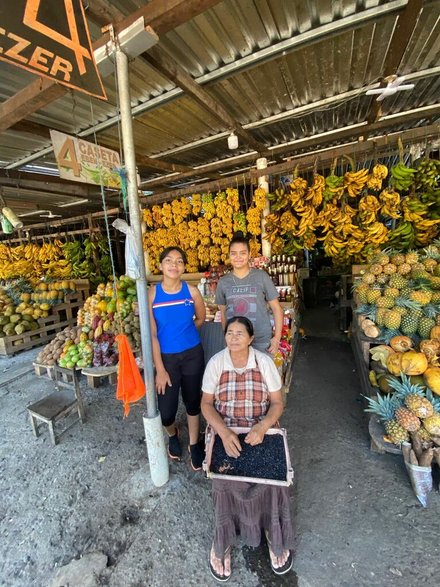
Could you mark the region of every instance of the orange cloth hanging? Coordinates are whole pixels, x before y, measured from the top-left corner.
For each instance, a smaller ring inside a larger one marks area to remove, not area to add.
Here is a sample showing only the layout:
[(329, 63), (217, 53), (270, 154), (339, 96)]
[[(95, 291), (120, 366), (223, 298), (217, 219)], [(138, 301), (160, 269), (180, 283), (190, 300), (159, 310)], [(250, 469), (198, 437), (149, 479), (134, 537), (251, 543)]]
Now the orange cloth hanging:
[(145, 385), (141, 375), (127, 337), (125, 334), (120, 334), (115, 337), (118, 345), (119, 361), (119, 369), (116, 396), (117, 399), (123, 402), (124, 406), (124, 417), (128, 416), (130, 409), (130, 404), (137, 402), (145, 395)]

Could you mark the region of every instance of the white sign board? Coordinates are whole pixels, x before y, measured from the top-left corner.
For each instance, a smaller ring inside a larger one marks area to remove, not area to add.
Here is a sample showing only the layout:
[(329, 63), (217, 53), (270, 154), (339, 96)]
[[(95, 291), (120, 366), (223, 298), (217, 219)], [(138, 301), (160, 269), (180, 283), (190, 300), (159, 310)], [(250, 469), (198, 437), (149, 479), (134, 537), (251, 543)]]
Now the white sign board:
[(121, 188), (121, 180), (119, 175), (116, 170), (121, 167), (119, 153), (107, 148), (51, 129), (50, 133), (55, 155), (61, 178), (69, 180), (115, 188)]

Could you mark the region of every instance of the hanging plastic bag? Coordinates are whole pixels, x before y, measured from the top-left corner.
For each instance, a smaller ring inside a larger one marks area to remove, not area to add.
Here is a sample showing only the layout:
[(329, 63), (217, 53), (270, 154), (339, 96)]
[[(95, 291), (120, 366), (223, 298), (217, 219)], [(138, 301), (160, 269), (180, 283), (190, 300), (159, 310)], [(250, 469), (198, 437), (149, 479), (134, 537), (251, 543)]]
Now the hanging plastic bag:
[(135, 280), (140, 278), (140, 273), (139, 260), (136, 253), (136, 246), (134, 233), (132, 228), (122, 219), (116, 219), (112, 224), (113, 227), (126, 235), (125, 248), (125, 259), (126, 269), (125, 271), (126, 275)]
[(415, 495), (423, 507), (428, 507), (428, 497), (433, 487), (432, 470), (432, 466), (427, 467), (411, 464), (406, 456), (409, 453), (403, 448), (409, 446), (411, 447), (410, 443), (403, 443), (402, 448), (402, 452), (404, 456), (404, 461)]
[(130, 411), (130, 404), (137, 402), (145, 395), (145, 385), (141, 375), (127, 337), (125, 334), (120, 334), (115, 337), (118, 345), (119, 361), (119, 369), (116, 396), (117, 399), (123, 402), (124, 408), (124, 417), (127, 417)]
[(5, 234), (11, 234), (14, 230), (12, 225), (8, 219), (5, 216), (1, 215), (0, 215), (2, 230)]

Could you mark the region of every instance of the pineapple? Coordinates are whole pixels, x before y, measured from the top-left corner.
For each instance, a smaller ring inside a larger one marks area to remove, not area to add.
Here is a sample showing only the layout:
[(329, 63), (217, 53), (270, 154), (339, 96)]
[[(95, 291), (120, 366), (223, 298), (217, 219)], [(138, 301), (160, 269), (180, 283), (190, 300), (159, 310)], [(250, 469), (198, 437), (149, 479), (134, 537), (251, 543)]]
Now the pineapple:
[(440, 303), (440, 291), (434, 291), (436, 292), (432, 292), (432, 297), (431, 302), (436, 304)]
[(364, 304), (368, 302), (368, 300), (367, 295), (369, 290), (369, 286), (368, 285), (364, 283), (360, 283), (355, 289), (356, 295), (358, 296), (360, 304)]
[(423, 387), (420, 385), (411, 383), (411, 379), (404, 374), (401, 375), (402, 382), (397, 379), (389, 379), (389, 385), (395, 392), (400, 399), (404, 401), (405, 406), (416, 416), (423, 419), (432, 415), (434, 410), (432, 404), (425, 396)]
[(432, 416), (424, 419), (423, 423), (424, 429), (432, 436), (440, 436), (440, 412), (434, 411)]
[(367, 301), (370, 305), (371, 304), (375, 303), (381, 296), (381, 292), (380, 288), (370, 288), (368, 292), (367, 293)]
[(422, 264), (414, 264), (411, 270), (411, 278), (414, 279), (429, 279), (430, 277), (430, 273), (428, 273)]
[(440, 277), (440, 264), (439, 264), (435, 267), (434, 272), (434, 276)]
[(371, 285), (375, 283), (376, 279), (375, 275), (371, 273), (368, 272), (363, 275), (362, 280), (365, 283), (369, 285)]
[(373, 413), (379, 416), (383, 423), (387, 434), (393, 444), (399, 445), (404, 442), (409, 440), (409, 436), (408, 431), (403, 428), (397, 421), (395, 418), (396, 409), (401, 405), (400, 400), (389, 395), (382, 396), (377, 393), (377, 400), (366, 397), (369, 406), (364, 411)]
[(402, 428), (410, 432), (416, 432), (421, 426), (421, 420), (406, 407), (401, 407), (395, 410), (395, 418)]
[(401, 265), (398, 266), (398, 273), (401, 275), (405, 275), (410, 273), (411, 271), (411, 266), (410, 264), (405, 262)]
[(382, 265), (383, 266), (387, 265), (390, 261), (389, 256), (384, 252), (380, 252), (375, 259), (375, 262)]
[(375, 321), (377, 326), (382, 328), (385, 324), (386, 317), (389, 312), (386, 308), (382, 308), (378, 307), (376, 313), (376, 317)]
[(419, 318), (414, 311), (410, 310), (401, 318), (400, 329), (404, 335), (410, 336), (416, 334), (418, 327)]
[(392, 297), (393, 299), (397, 298), (400, 294), (400, 292), (398, 288), (394, 287), (386, 287), (384, 293), (384, 295), (388, 297)]
[(410, 299), (416, 302), (422, 306), (424, 306), (430, 303), (432, 298), (432, 292), (424, 290), (413, 290), (410, 295)]
[(375, 302), (376, 306), (379, 308), (386, 308), (391, 309), (394, 305), (394, 298), (390, 296), (380, 296)]
[(395, 288), (400, 290), (403, 289), (408, 286), (408, 280), (403, 277), (404, 276), (399, 274), (395, 274), (390, 277), (389, 281), (389, 285), (391, 288)]
[(386, 274), (391, 275), (395, 273), (396, 273), (397, 269), (396, 265), (395, 265), (391, 263), (387, 263), (387, 264), (383, 266), (383, 272)]
[(372, 264), (369, 269), (369, 272), (375, 275), (379, 275), (383, 270), (383, 268), (381, 264), (375, 263), (377, 264)]
[(433, 407), (433, 411), (432, 415), (424, 419), (423, 425), (426, 431), (432, 436), (440, 436), (440, 398), (435, 398), (429, 389), (427, 393), (427, 398), (430, 400)]
[(433, 272), (437, 265), (438, 264), (436, 260), (431, 258), (428, 258), (423, 261), (423, 264), (426, 270), (427, 271), (431, 273), (433, 273)]
[(435, 320), (426, 316), (420, 318), (418, 324), (418, 329), (417, 331), (421, 338), (424, 339), (429, 339), (431, 330), (436, 324)]
[(396, 307), (386, 312), (383, 325), (387, 328), (393, 330), (398, 330), (400, 327), (402, 318), (402, 314), (400, 309)]
[(377, 285), (378, 284), (383, 285), (387, 283), (389, 279), (389, 276), (383, 273), (380, 273), (376, 278)]
[(409, 251), (405, 256), (405, 260), (408, 264), (412, 265), (418, 262), (419, 256), (417, 252), (415, 251)]
[(434, 276), (430, 276), (430, 283), (431, 287), (435, 290), (439, 290), (440, 288), (440, 277)]
[(417, 432), (422, 442), (427, 443), (431, 442), (431, 436), (428, 432), (424, 427), (423, 424), (420, 429)]
[(397, 266), (399, 266), (405, 263), (405, 255), (401, 253), (397, 253), (393, 255), (392, 255), (390, 259), (390, 262)]

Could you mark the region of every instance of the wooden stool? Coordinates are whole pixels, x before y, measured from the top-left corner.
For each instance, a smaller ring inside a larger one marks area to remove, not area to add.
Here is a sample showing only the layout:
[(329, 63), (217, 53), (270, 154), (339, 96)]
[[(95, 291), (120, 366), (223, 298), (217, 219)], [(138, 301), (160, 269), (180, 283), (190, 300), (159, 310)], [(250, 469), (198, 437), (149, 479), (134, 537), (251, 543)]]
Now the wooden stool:
[[(80, 392), (79, 377), (79, 372), (76, 370), (64, 369), (55, 365), (53, 368), (53, 378), (55, 386), (57, 390), (33, 404), (27, 407), (29, 414), (33, 433), (37, 438), (39, 435), (39, 421), (48, 424), (50, 436), (52, 443), (56, 445), (60, 436), (80, 420), (82, 424), (85, 420), (84, 409)], [(63, 418), (76, 411), (78, 414), (78, 419), (73, 422), (57, 435), (56, 437), (54, 423)]]
[(102, 379), (107, 378), (109, 384), (115, 384), (117, 381), (117, 366), (111, 366), (109, 367), (94, 367), (82, 369), (82, 374), (86, 376), (87, 380), (87, 385), (91, 388), (96, 388), (100, 386), (102, 382)]

